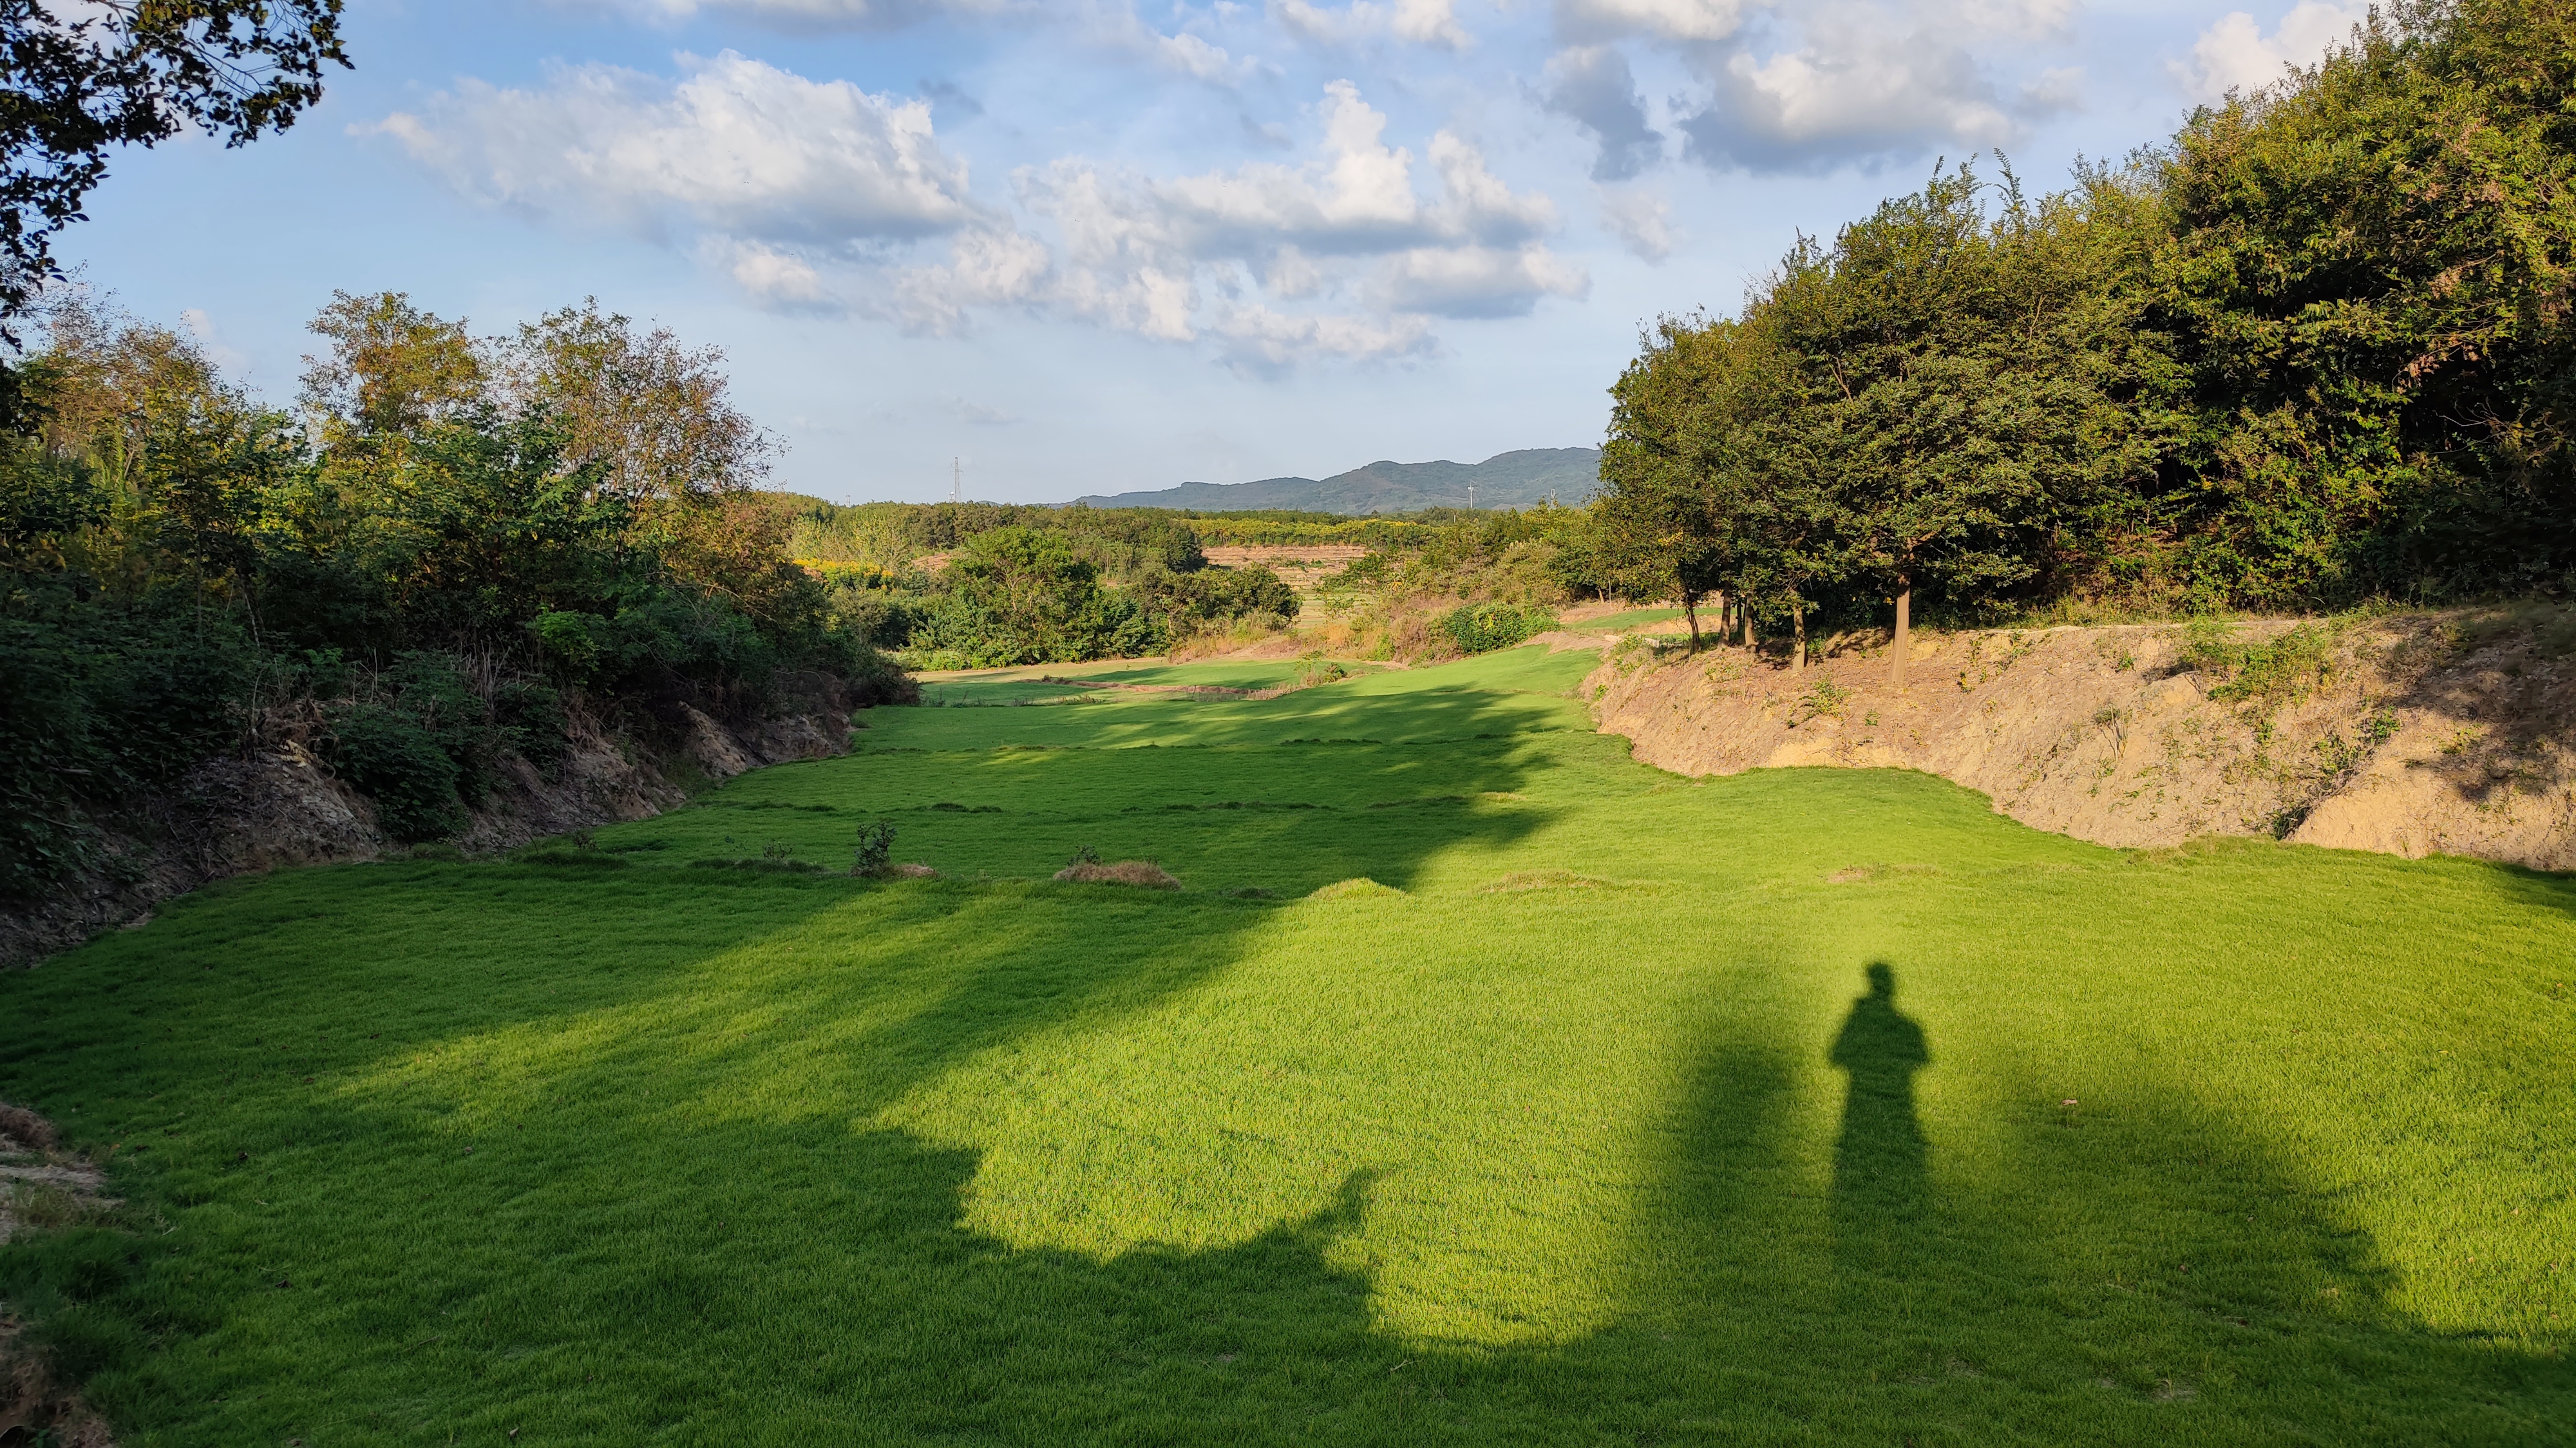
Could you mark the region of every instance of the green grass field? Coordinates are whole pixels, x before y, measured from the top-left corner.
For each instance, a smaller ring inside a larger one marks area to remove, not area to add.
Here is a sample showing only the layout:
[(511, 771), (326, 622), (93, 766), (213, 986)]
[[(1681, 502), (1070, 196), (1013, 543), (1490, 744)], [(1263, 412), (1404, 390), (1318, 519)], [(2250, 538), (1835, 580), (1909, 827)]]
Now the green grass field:
[[(597, 834), (618, 866), (417, 861), (231, 880), (35, 971), (0, 978), (0, 1097), (41, 1107), (113, 1166), (114, 1214), (0, 1250), (0, 1287), (134, 1444), (336, 1444), (2545, 1444), (2576, 1438), (2576, 883), (2459, 860), (2414, 861), (2249, 842), (2124, 854), (2024, 829), (1926, 775), (1795, 769), (1694, 784), (1633, 763), (1564, 696), (1591, 656), (1527, 651), (1244, 702), (1119, 696), (1011, 708), (1013, 683), (948, 683), (952, 707), (873, 711), (854, 756), (747, 775), (675, 814)], [(859, 823), (883, 817), (944, 880), (888, 883), (690, 865), (777, 852), (841, 867)], [(1179, 894), (1045, 880), (1079, 846), (1168, 865)]]

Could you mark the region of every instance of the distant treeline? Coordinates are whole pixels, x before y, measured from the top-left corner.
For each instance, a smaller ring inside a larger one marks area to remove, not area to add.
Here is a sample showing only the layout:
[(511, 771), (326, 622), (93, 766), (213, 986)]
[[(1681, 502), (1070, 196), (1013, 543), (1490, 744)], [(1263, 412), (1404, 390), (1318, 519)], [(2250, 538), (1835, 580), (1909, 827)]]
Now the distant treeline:
[(690, 705), (722, 716), (760, 715), (783, 698), (885, 699), (909, 687), (898, 670), (832, 610), (832, 591), (790, 561), (785, 528), (755, 492), (770, 445), (727, 401), (718, 356), (587, 306), (554, 313), (506, 338), (482, 339), (395, 296), (340, 297), (311, 324), (321, 343), (296, 411), (267, 406), (233, 383), (185, 336), (122, 316), (73, 292), (52, 299), (33, 349), (9, 373), (18, 393), (0, 448), (0, 895), (30, 896), (82, 868), (141, 868), (107, 844), (126, 805), (167, 791), (207, 756), (255, 742), (307, 742), (372, 800), (396, 839), (429, 839), (457, 830), (511, 755), (549, 769), (583, 720), (650, 730)]
[(1295, 593), (1268, 567), (1211, 568), (1204, 551), (1207, 546), (1352, 544), (1387, 553), (1431, 550), (1452, 526), (1446, 512), (1402, 519), (1349, 519), (1330, 514), (1286, 512), (1219, 514), (1166, 510), (977, 503), (840, 505), (792, 495), (769, 495), (766, 504), (787, 526), (792, 554), (831, 588), (836, 614), (877, 644), (921, 668), (977, 667), (1158, 653), (1201, 633), (1272, 630), (1294, 621), (1301, 607)]
[(1600, 576), (1631, 595), (1729, 593), (1760, 623), (1802, 631), (1815, 612), (1886, 617), (1883, 600), (1920, 590), (1960, 614), (2089, 603), (2173, 612), (2231, 607), (2306, 608), (2567, 587), (2576, 563), (2576, 83), (2576, 6), (2522, 0), (2396, 0), (2311, 71), (2194, 114), (2169, 144), (2041, 197), (1960, 167), (1825, 241), (1801, 240), (1731, 318), (1668, 317), (1615, 387), (1598, 555)]
[(1154, 557), (1171, 568), (1196, 568), (1204, 560), (1194, 550), (1203, 546), (1352, 544), (1400, 549), (1428, 536), (1449, 510), (1397, 518), (1352, 519), (1337, 514), (1275, 510), (1222, 513), (1158, 509), (1103, 509), (1080, 505), (1025, 505), (972, 502), (925, 504), (885, 503), (846, 505), (782, 493), (776, 503), (791, 520), (791, 548), (799, 557), (825, 562), (865, 563), (896, 573), (921, 557), (953, 551), (981, 533), (1011, 525), (1061, 533), (1080, 554), (1114, 577), (1123, 578)]

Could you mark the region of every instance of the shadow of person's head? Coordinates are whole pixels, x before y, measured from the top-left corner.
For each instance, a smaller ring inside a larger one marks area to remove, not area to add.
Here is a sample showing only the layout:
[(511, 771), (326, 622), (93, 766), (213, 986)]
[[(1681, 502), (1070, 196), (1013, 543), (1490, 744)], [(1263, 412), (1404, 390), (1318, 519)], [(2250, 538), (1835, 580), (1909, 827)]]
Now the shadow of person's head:
[(1891, 999), (1895, 989), (1892, 966), (1884, 962), (1872, 962), (1865, 968), (1871, 996), (1882, 1000)]

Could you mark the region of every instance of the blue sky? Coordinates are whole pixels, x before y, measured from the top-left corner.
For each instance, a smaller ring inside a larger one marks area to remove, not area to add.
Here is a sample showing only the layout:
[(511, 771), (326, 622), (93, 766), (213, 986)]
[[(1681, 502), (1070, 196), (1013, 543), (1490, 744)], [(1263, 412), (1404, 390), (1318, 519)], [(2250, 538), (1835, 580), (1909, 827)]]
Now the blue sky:
[(2312, 59), (2364, 6), (2057, 0), (1273, 0), (1188, 4), (1092, 0), (351, 0), (348, 72), (292, 132), (231, 152), (197, 138), (122, 157), (60, 251), (137, 314), (191, 329), (235, 374), (280, 404), (292, 400), (311, 317), (334, 291), (396, 290), (488, 334), (585, 297), (726, 351), (739, 403), (786, 444), (774, 483), (840, 500), (944, 498), (958, 456), (969, 496), (1016, 501), (1277, 475), (1599, 441), (1609, 385), (1657, 313), (1728, 308), (1799, 232), (1826, 233), (1949, 158), (2002, 148), (2031, 185), (2056, 185), (2078, 155), (2114, 157), (2167, 136), (2195, 101)]

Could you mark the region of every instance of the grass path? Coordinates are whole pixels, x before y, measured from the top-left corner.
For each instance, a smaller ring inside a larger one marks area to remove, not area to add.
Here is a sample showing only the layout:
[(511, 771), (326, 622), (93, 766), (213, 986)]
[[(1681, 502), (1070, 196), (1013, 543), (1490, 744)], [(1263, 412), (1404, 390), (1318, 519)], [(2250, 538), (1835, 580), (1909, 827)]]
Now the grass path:
[[(414, 862), (233, 880), (35, 972), (0, 978), (0, 1097), (39, 1105), (111, 1162), (125, 1206), (107, 1220), (0, 1249), (0, 1285), (135, 1443), (698, 1443), (2547, 1443), (2576, 1441), (2576, 887), (2456, 859), (2416, 862), (2253, 843), (2125, 855), (2026, 830), (1925, 775), (1785, 770), (1693, 784), (1633, 764), (1561, 695), (1589, 657), (1538, 652), (1367, 677), (1258, 703), (1121, 696), (1066, 704), (876, 710), (855, 756), (751, 774), (675, 815), (599, 833), (624, 868)], [(771, 847), (837, 863), (861, 820), (953, 878), (896, 884), (687, 866)], [(1076, 846), (1162, 859), (1190, 888), (1177, 895), (1043, 881)], [(1298, 898), (1352, 876), (1396, 891)]]

